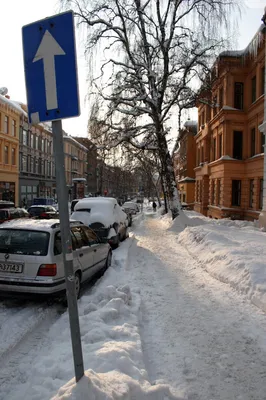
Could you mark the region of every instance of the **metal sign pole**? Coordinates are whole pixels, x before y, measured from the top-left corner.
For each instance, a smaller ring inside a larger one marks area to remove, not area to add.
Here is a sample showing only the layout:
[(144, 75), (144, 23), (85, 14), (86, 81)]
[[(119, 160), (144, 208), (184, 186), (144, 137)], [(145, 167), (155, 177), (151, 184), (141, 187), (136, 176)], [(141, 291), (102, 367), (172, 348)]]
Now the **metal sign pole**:
[(80, 380), (84, 374), (84, 368), (80, 332), (79, 318), (78, 311), (76, 294), (74, 268), (73, 265), (73, 257), (71, 236), (69, 219), (68, 200), (65, 171), (64, 145), (63, 141), (62, 124), (62, 120), (52, 121), (52, 128), (54, 148), (54, 155), (56, 170), (56, 180), (58, 199), (59, 213), (60, 221), (61, 239), (63, 255), (67, 296), (69, 317), (74, 363), (76, 382)]

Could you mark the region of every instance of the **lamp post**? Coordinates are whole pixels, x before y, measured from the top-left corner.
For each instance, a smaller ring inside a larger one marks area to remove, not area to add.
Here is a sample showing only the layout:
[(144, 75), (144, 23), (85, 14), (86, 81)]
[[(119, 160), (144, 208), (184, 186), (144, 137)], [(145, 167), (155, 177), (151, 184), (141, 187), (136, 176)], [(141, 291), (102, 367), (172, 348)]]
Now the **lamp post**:
[[(264, 120), (263, 122), (259, 127), (260, 132), (263, 133), (264, 137), (264, 166), (263, 185), (263, 203), (261, 212), (259, 216), (259, 226), (262, 228), (266, 229), (266, 153), (266, 122), (266, 75), (264, 81)], [(264, 9), (264, 14), (261, 20), (264, 24), (266, 27), (266, 6)], [(265, 67), (266, 65), (266, 41), (264, 38), (265, 42), (265, 57), (264, 55), (265, 61)]]

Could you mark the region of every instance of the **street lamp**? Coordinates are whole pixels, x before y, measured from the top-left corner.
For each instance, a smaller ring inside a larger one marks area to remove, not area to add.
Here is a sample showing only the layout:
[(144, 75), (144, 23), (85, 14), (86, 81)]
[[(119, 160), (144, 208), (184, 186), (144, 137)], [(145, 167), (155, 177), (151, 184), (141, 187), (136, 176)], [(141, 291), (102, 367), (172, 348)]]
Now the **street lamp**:
[[(263, 186), (263, 203), (261, 212), (259, 216), (259, 226), (262, 228), (266, 229), (266, 153), (266, 122), (266, 75), (264, 81), (264, 120), (262, 124), (259, 127), (260, 132), (264, 134), (264, 165)], [(264, 14), (261, 20), (264, 24), (266, 27), (266, 6), (264, 9)], [(265, 57), (264, 55), (265, 63), (265, 67), (266, 65), (266, 45), (265, 34), (264, 32), (265, 48)]]

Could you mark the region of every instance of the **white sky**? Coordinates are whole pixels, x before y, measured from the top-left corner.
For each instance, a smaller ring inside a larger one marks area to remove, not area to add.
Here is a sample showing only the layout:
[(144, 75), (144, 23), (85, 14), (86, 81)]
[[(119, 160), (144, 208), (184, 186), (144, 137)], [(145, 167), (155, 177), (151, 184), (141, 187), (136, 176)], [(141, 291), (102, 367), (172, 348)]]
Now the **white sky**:
[[(26, 96), (24, 78), (22, 47), (21, 30), (22, 26), (54, 14), (58, 12), (58, 0), (1, 0), (1, 21), (0, 26), (1, 48), (0, 77), (0, 87), (4, 86), (8, 88), (11, 99), (26, 102)], [(86, 136), (86, 132), (88, 111), (85, 104), (86, 88), (87, 90), (86, 77), (87, 74), (85, 60), (83, 56), (83, 49), (79, 42), (77, 34), (78, 64), (80, 97), (81, 109), (81, 116), (63, 121), (63, 127), (69, 134), (79, 136)], [(242, 0), (247, 2), (247, 9), (243, 13), (242, 17), (239, 21), (239, 49), (245, 48), (261, 24), (261, 19), (266, 0)]]

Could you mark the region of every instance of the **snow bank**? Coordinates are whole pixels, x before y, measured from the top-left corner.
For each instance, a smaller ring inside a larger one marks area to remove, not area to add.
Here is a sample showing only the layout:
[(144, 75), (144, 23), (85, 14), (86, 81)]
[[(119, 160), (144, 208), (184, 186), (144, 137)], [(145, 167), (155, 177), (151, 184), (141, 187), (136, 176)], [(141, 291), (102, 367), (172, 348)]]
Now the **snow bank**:
[(33, 400), (44, 400), (48, 399), (61, 400), (65, 399), (90, 400), (126, 400), (131, 399), (146, 400), (164, 400), (177, 399), (171, 393), (168, 385), (150, 385), (143, 359), (141, 340), (139, 332), (139, 313), (141, 298), (138, 288), (131, 289), (127, 284), (127, 266), (128, 250), (134, 239), (131, 238), (121, 245), (119, 252), (114, 252), (113, 264), (87, 295), (82, 296), (79, 302), (79, 311), (84, 363), (86, 371), (85, 375), (77, 385), (73, 376), (73, 363), (69, 329), (68, 314), (64, 313), (48, 333), (48, 345), (36, 359), (35, 364), (24, 366), (26, 383), (19, 385), (16, 392), (9, 393), (10, 397), (6, 395), (4, 399), (12, 399), (29, 398)]
[(211, 220), (210, 223), (202, 225), (199, 227), (190, 227), (184, 230), (178, 237), (178, 242), (186, 247), (189, 252), (193, 255), (212, 276), (220, 280), (229, 284), (239, 291), (247, 295), (250, 300), (257, 306), (266, 312), (266, 249), (265, 242), (266, 238), (265, 234), (254, 227), (254, 224), (246, 221), (238, 221), (220, 220), (219, 222)]

